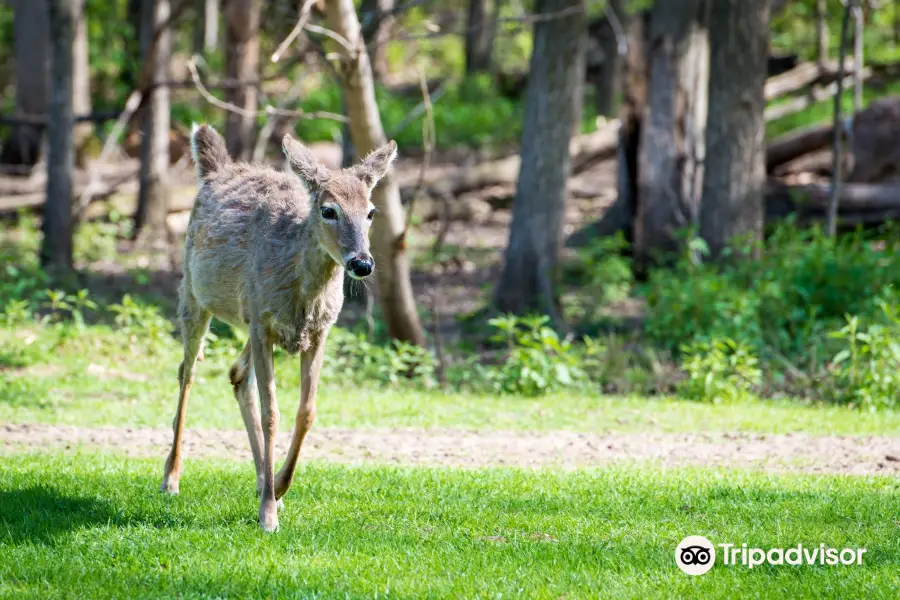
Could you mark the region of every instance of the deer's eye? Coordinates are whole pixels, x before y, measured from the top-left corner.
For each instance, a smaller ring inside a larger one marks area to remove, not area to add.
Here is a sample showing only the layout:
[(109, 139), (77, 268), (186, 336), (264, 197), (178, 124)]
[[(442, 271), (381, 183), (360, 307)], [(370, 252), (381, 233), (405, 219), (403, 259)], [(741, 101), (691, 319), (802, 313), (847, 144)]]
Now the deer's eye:
[(331, 221), (337, 220), (338, 216), (337, 211), (332, 207), (325, 206), (321, 208), (321, 212), (322, 218), (326, 220)]
[(374, 208), (372, 209), (371, 209), (367, 216), (368, 219), (371, 220), (374, 218), (376, 212), (377, 212), (375, 208)]

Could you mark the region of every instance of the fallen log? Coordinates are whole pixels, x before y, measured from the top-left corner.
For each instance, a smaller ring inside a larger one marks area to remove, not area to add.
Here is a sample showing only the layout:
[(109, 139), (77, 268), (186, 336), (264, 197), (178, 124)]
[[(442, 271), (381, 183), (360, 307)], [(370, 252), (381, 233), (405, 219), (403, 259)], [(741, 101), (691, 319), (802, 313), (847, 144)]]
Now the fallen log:
[(832, 140), (833, 128), (830, 124), (822, 124), (792, 131), (769, 142), (766, 149), (766, 164), (767, 172), (771, 173), (776, 167), (806, 154), (820, 150), (828, 146)]
[[(900, 209), (900, 184), (891, 184), (846, 183), (840, 187), (839, 212), (860, 211), (877, 212)], [(773, 183), (768, 186), (766, 194), (767, 205), (779, 209), (775, 214), (798, 212), (806, 213), (824, 211), (828, 206), (829, 184), (810, 184), (790, 186), (778, 183)]]
[[(478, 164), (462, 169), (429, 183), (427, 187), (435, 195), (445, 194), (457, 195), (470, 191), (497, 185), (514, 185), (518, 177), (520, 165), (520, 155), (513, 155), (502, 159)], [(619, 125), (618, 120), (613, 120), (594, 132), (577, 136), (569, 146), (572, 159), (572, 173), (577, 174), (595, 163), (615, 156)]]
[[(900, 184), (860, 184), (846, 183), (842, 186), (838, 207), (838, 223), (841, 228), (848, 229), (858, 226), (874, 226), (893, 220), (900, 220)], [(785, 185), (778, 182), (770, 182), (765, 192), (765, 222), (774, 222), (795, 214), (802, 225), (825, 221), (829, 189), (829, 184)], [(633, 217), (617, 199), (600, 219), (573, 232), (565, 242), (568, 247), (578, 247), (586, 245), (595, 239), (614, 235), (618, 232), (628, 233), (633, 224)]]
[[(764, 114), (765, 121), (769, 122), (801, 112), (816, 103), (825, 101), (833, 97), (837, 90), (837, 83), (833, 82), (824, 87), (812, 89), (809, 94), (803, 95), (766, 108)], [(855, 81), (855, 75), (851, 75), (844, 78), (844, 89), (849, 89)], [(862, 72), (862, 78), (864, 81), (872, 77), (872, 70), (867, 68)]]
[[(133, 215), (137, 208), (137, 194), (136, 190), (122, 191), (116, 182), (102, 184), (93, 195), (94, 201), (89, 206), (85, 214), (85, 219), (93, 219), (102, 217), (114, 211), (123, 215)], [(45, 199), (45, 191), (5, 196), (0, 196), (0, 216), (13, 214), (22, 209), (40, 210), (43, 206)], [(194, 185), (186, 186), (173, 186), (170, 191), (168, 211), (171, 213), (190, 210), (193, 205), (197, 190)], [(77, 196), (84, 191), (84, 186), (77, 186), (73, 194)]]
[[(784, 73), (768, 78), (765, 84), (764, 93), (766, 101), (771, 101), (783, 96), (798, 92), (816, 83), (823, 84), (833, 82), (838, 76), (838, 64), (836, 60), (823, 66), (813, 62), (805, 62)], [(853, 59), (846, 59), (845, 64), (845, 73), (854, 73), (855, 68)]]

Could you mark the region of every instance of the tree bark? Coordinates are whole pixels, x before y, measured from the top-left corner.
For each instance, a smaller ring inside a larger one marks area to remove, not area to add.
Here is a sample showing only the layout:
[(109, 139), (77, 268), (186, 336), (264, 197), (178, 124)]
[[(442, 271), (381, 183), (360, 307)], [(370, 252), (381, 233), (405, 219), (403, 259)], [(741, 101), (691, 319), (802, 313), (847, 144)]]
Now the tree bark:
[[(372, 229), (372, 244), (378, 270), (377, 280), (380, 306), (391, 337), (424, 346), (425, 337), (417, 312), (410, 279), (409, 264), (404, 236), (405, 224), (398, 186), (393, 174), (390, 170), (372, 192), (372, 201), (378, 210)], [(374, 84), (369, 58), (364, 46), (353, 0), (326, 0), (327, 26), (349, 41), (350, 49), (338, 44), (335, 49), (341, 54), (341, 78), (353, 145), (358, 153), (365, 154), (387, 142), (376, 102)]]
[[(46, 0), (15, 0), (14, 5), (14, 50), (16, 69), (16, 112), (21, 115), (44, 116), (48, 110), (50, 82), (49, 74), (50, 55), (48, 6)], [(0, 163), (14, 165), (34, 166), (39, 160), (43, 128), (29, 125), (19, 125), (13, 129), (4, 143)]]
[[(169, 192), (168, 187), (170, 108), (169, 89), (164, 86), (152, 86), (144, 112), (142, 127), (140, 185), (138, 207), (135, 223), (135, 236), (151, 243), (166, 237), (166, 218)], [(170, 11), (169, 0), (143, 0), (141, 41), (143, 62), (148, 59), (155, 30), (169, 19)], [(168, 80), (171, 49), (171, 30), (167, 27), (160, 33), (152, 58), (152, 78), (154, 83)]]
[(827, 19), (827, 0), (816, 0), (816, 6), (815, 10), (816, 14), (817, 48), (818, 60), (820, 66), (824, 66), (828, 60), (829, 48), (829, 43)]
[(706, 159), (700, 222), (700, 235), (706, 242), (712, 259), (718, 259), (734, 237), (745, 236), (757, 240), (762, 240), (765, 184), (766, 180), (765, 147), (764, 91), (768, 48), (770, 9), (769, 0), (716, 0), (711, 8), (710, 27), (711, 60), (709, 86), (709, 112), (706, 135)]
[(642, 269), (650, 263), (665, 259), (682, 248), (678, 230), (698, 226), (705, 154), (709, 55), (708, 21), (709, 3), (705, 0), (685, 0), (679, 3), (657, 2), (651, 12), (649, 43), (649, 85), (638, 154), (638, 193), (633, 247), (638, 268)]
[(49, 19), (49, 36), (52, 43), (51, 70), (52, 85), (49, 112), (47, 172), (47, 194), (42, 225), (44, 235), (41, 250), (41, 263), (48, 271), (63, 273), (72, 270), (73, 248), (72, 197), (72, 172), (74, 168), (73, 128), (74, 124), (73, 101), (73, 75), (74, 63), (73, 50), (75, 31), (82, 12), (82, 0), (51, 0), (47, 3)]
[[(92, 111), (91, 88), (89, 56), (88, 26), (86, 10), (82, 10), (74, 33), (73, 109), (76, 115), (89, 115)], [(83, 121), (75, 125), (73, 138), (76, 150), (76, 160), (80, 166), (84, 166), (84, 146), (93, 133), (93, 124), (89, 121)]]
[(469, 0), (465, 38), (465, 62), (466, 74), (470, 75), (481, 72), (490, 72), (492, 64), (492, 55), (496, 26), (496, 13), (499, 0)]
[[(259, 65), (259, 37), (260, 5), (258, 0), (228, 0), (225, 10), (226, 26), (226, 76), (230, 79), (242, 81), (258, 81)], [(231, 112), (226, 115), (225, 138), (229, 154), (234, 158), (240, 160), (249, 160), (253, 147), (256, 119)], [(226, 101), (231, 103), (247, 111), (256, 111), (258, 107), (258, 89), (253, 86), (234, 87), (226, 91)]]
[[(611, 117), (617, 113), (616, 99), (620, 86), (623, 59), (620, 53), (620, 45), (616, 30), (612, 23), (612, 19), (616, 19), (623, 28), (627, 27), (627, 14), (624, 0), (609, 0), (607, 7), (607, 15), (604, 20), (604, 30), (601, 39), (601, 49), (603, 56), (603, 62), (597, 77), (595, 90), (596, 108), (599, 115)], [(614, 13), (611, 17), (610, 12)]]
[(363, 36), (370, 51), (373, 76), (376, 82), (382, 82), (388, 71), (387, 48), (395, 18), (391, 14), (395, 4), (394, 0), (363, 0), (361, 8), (363, 23)]
[(197, 18), (194, 31), (193, 50), (195, 54), (199, 54), (205, 51), (212, 51), (217, 47), (218, 41), (218, 23), (220, 8), (220, 0), (194, 0), (196, 6)]
[(538, 0), (537, 14), (542, 15), (570, 11), (566, 16), (536, 22), (525, 102), (525, 112), (521, 151), (521, 164), (503, 273), (496, 292), (496, 303), (499, 310), (521, 314), (535, 312), (549, 315), (558, 325), (562, 323), (555, 286), (565, 210), (566, 184), (570, 169), (569, 147), (576, 118), (580, 110), (584, 76), (585, 0)]

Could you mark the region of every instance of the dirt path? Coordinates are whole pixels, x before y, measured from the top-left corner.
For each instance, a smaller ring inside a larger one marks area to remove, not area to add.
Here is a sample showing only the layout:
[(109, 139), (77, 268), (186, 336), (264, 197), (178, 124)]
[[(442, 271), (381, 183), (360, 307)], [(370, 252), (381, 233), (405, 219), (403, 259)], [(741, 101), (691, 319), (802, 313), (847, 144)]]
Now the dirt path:
[[(493, 466), (578, 468), (621, 462), (651, 463), (671, 467), (691, 465), (752, 468), (796, 472), (900, 475), (900, 438), (702, 433), (680, 434), (620, 434), (598, 435), (569, 432), (482, 432), (442, 429), (434, 430), (401, 429), (353, 430), (314, 428), (303, 447), (305, 460), (357, 464), (382, 464), (473, 467)], [(0, 455), (32, 450), (85, 448), (106, 450), (131, 456), (165, 457), (171, 439), (169, 429), (149, 429), (88, 428), (44, 425), (0, 424)], [(218, 457), (250, 460), (249, 446), (244, 431), (188, 430), (186, 437), (186, 457)], [(283, 456), (289, 440), (289, 434), (279, 434), (278, 455)]]

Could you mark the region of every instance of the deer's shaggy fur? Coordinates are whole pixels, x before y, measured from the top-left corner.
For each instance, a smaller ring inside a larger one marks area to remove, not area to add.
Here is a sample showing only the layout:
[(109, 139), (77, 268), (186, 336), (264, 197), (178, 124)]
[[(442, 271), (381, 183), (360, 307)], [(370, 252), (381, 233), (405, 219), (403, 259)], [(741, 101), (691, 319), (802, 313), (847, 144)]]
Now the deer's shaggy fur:
[[(250, 340), (229, 374), (249, 435), (257, 472), (257, 485), (261, 496), (260, 525), (269, 532), (278, 528), (276, 502), (289, 488), (302, 441), (315, 416), (315, 395), (326, 335), (336, 320), (343, 304), (342, 280), (345, 266), (356, 279), (366, 277), (375, 266), (369, 251), (368, 230), (375, 210), (370, 203), (370, 192), (391, 165), (397, 150), (392, 141), (350, 169), (331, 171), (317, 163), (310, 151), (286, 135), (283, 146), (292, 172), (230, 161), (222, 137), (206, 125), (193, 130), (192, 147), (200, 189), (192, 212), (185, 242), (184, 277), (181, 284), (179, 314), (185, 344), (184, 360), (179, 370), (180, 390), (172, 450), (167, 461), (162, 490), (177, 494), (181, 468), (181, 444), (187, 398), (194, 378), (195, 362), (212, 316), (249, 331)], [(275, 395), (272, 350), (274, 343), (291, 353), (301, 352), (302, 394), (291, 448), (282, 469), (275, 478), (273, 448), (279, 417)]]

